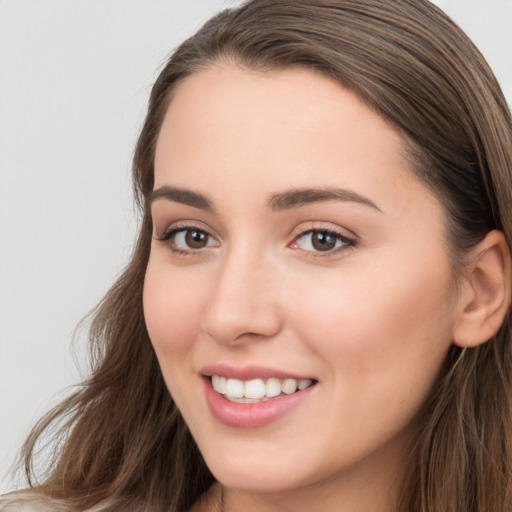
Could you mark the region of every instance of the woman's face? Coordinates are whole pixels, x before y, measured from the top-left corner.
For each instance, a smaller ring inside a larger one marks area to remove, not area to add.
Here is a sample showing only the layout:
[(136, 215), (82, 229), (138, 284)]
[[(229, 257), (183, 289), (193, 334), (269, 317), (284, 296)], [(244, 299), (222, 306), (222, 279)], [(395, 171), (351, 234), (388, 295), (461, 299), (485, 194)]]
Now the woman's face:
[(281, 491), (353, 478), (357, 475), (396, 475), (416, 426), (418, 416), (451, 344), (457, 298), (444, 233), (443, 210), (436, 198), (409, 170), (402, 139), (395, 130), (348, 91), (323, 76), (304, 70), (261, 72), (220, 65), (192, 75), (181, 85), (167, 112), (156, 148), (155, 183), (152, 206), (154, 232), (144, 289), (144, 308), (148, 331), (168, 387), (213, 474), (228, 487), (256, 491)]

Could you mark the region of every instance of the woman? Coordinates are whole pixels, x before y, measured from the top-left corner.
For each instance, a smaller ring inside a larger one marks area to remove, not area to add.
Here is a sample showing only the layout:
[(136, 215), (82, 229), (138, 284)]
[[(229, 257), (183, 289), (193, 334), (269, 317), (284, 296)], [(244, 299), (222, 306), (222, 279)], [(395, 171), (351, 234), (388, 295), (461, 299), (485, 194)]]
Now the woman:
[(512, 212), (512, 126), (509, 110), (490, 69), (466, 36), (434, 6), (423, 0), (257, 0), (217, 16), (177, 49), (155, 83), (134, 159), (134, 183), (143, 218), (132, 262), (96, 311), (90, 334), (97, 364), (89, 382), (38, 424), (24, 447), (27, 474), (42, 435), (60, 425), (55, 462), (47, 476), (23, 497), (6, 498), (4, 509), (252, 511), (503, 511), (511, 509), (511, 386), (510, 323)]

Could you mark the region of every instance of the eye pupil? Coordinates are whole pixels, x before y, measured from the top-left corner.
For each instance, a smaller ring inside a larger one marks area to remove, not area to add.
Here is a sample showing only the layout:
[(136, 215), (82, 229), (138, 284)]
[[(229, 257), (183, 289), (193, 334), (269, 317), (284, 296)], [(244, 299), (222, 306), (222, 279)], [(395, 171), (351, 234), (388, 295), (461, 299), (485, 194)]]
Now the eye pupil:
[(186, 244), (191, 248), (196, 249), (202, 248), (206, 246), (208, 242), (208, 234), (202, 231), (196, 230), (187, 230), (185, 237)]
[(319, 251), (327, 251), (335, 248), (337, 240), (335, 236), (331, 234), (324, 232), (312, 232), (312, 244), (315, 249)]

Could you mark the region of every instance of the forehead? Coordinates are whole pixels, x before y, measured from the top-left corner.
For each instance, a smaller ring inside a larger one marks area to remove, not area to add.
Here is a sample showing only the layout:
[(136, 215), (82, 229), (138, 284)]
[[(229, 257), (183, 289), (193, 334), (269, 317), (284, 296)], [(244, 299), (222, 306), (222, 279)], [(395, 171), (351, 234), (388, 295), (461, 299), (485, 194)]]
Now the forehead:
[[(171, 138), (179, 137), (181, 142), (193, 133), (205, 144), (221, 139), (228, 132), (234, 142), (242, 143), (256, 139), (262, 142), (291, 142), (291, 136), (319, 134), (317, 139), (325, 138), (327, 143), (334, 138), (357, 135), (363, 144), (372, 141), (374, 146), (382, 141), (392, 151), (402, 149), (402, 139), (393, 128), (354, 94), (333, 80), (317, 72), (303, 69), (288, 69), (263, 72), (226, 64), (220, 64), (191, 75), (179, 85), (170, 104), (160, 133), (159, 142), (166, 141), (157, 145), (157, 154), (164, 152)], [(281, 133), (277, 141), (273, 136), (276, 131)]]
[(425, 194), (431, 194), (410, 171), (405, 154), (405, 143), (396, 130), (354, 94), (336, 82), (314, 71), (295, 69), (264, 72), (250, 70), (226, 64), (213, 67), (191, 75), (179, 87), (167, 111), (157, 143), (155, 162), (155, 188), (169, 184), (179, 187), (206, 190), (218, 181), (223, 184), (223, 193), (256, 195), (284, 189), (307, 187), (344, 187), (364, 192), (367, 196), (388, 194), (388, 201), (406, 204), (411, 200), (408, 194), (392, 197), (393, 188), (408, 186), (420, 187)]

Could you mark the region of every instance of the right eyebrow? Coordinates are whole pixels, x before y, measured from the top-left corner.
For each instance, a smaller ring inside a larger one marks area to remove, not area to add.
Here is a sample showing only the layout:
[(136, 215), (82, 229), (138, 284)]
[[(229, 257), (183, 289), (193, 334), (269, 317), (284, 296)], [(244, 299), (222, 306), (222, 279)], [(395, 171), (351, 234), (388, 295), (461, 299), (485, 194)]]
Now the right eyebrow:
[(149, 197), (149, 203), (150, 207), (154, 201), (163, 199), (193, 207), (210, 212), (215, 211), (212, 202), (205, 196), (199, 193), (186, 189), (182, 189), (169, 186), (163, 186), (154, 190), (153, 190)]

